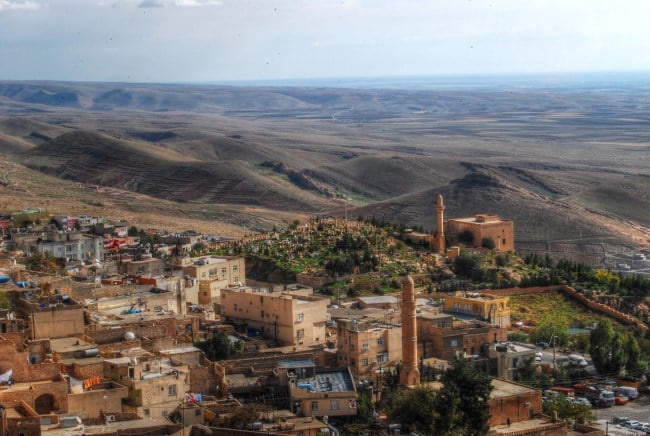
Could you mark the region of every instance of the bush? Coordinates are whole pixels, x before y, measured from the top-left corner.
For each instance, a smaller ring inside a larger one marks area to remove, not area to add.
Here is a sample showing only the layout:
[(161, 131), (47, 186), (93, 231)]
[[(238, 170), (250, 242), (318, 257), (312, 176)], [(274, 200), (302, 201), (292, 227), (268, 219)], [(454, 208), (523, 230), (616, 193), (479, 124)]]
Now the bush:
[(484, 237), (481, 241), (481, 247), (492, 250), (496, 248), (496, 244), (493, 238), (489, 237)]

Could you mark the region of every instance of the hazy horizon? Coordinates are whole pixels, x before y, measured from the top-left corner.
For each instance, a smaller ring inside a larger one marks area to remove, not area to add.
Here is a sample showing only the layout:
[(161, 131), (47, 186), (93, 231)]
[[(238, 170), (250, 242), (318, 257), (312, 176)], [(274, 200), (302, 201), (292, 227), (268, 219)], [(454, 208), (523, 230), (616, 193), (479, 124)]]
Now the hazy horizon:
[(316, 2), (307, 0), (256, 0), (248, 2), (228, 0), (0, 0), (0, 59), (0, 80), (37, 80), (148, 83), (184, 83), (315, 80), (368, 77), (407, 77), (540, 74), (579, 74), (610, 71), (650, 72), (650, 28), (644, 20), (650, 13), (650, 3), (638, 0), (624, 0), (614, 3), (601, 1), (519, 0), (472, 1), (412, 0), (397, 2), (382, 0), (349, 0)]

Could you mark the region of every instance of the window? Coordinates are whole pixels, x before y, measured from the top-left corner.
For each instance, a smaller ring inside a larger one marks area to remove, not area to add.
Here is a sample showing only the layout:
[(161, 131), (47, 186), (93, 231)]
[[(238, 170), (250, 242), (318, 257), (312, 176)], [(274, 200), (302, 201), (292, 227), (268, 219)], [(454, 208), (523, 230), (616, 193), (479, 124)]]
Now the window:
[(361, 362), (362, 364), (362, 366), (368, 366), (368, 360), (367, 358), (363, 358)]
[(300, 329), (296, 331), (296, 335), (299, 339), (300, 338), (304, 337), (304, 329)]
[(216, 276), (217, 274), (217, 268), (211, 268), (209, 271), (210, 278), (211, 277)]
[(263, 318), (264, 318), (264, 313), (263, 309), (260, 313), (260, 317)]
[(338, 400), (331, 400), (330, 403), (330, 409), (333, 410), (339, 410), (339, 404)]
[(208, 292), (206, 291), (203, 292), (204, 297), (207, 297), (208, 296)]
[(237, 265), (233, 265), (232, 270), (234, 272), (238, 271), (238, 267)]
[(223, 267), (221, 270), (221, 272), (222, 274), (226, 274), (227, 272), (227, 268)]
[(233, 283), (238, 283), (239, 281), (238, 277), (233, 277)]
[(66, 245), (66, 252), (71, 252), (72, 250), (72, 245)]
[(312, 401), (311, 404), (311, 410), (313, 411), (317, 411), (318, 409), (318, 402), (316, 401)]
[(368, 343), (363, 343), (362, 346), (362, 351), (368, 351), (369, 347)]
[(383, 338), (378, 338), (377, 341), (377, 345), (381, 345), (380, 346), (384, 345), (384, 338), (382, 337)]
[(171, 396), (176, 396), (177, 391), (176, 389), (176, 385), (172, 385), (168, 386), (168, 395)]
[(350, 344), (349, 349), (351, 350), (349, 351), (353, 351), (355, 350), (355, 346), (354, 344)]
[(296, 322), (303, 322), (304, 320), (304, 313), (298, 313), (296, 317)]
[(377, 363), (383, 364), (388, 363), (389, 359), (388, 358), (388, 353), (379, 353), (381, 354), (377, 354), (376, 357)]
[(458, 345), (458, 341), (456, 339), (452, 339), (450, 342), (450, 346), (453, 347), (457, 347)]

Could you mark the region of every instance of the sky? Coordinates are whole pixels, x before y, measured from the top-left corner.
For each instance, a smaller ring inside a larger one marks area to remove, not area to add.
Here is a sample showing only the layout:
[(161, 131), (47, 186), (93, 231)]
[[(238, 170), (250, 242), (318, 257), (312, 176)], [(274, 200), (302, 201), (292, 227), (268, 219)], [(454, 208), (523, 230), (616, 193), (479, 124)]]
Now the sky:
[(328, 78), (549, 73), (557, 72), (650, 71), (650, 1), (641, 0), (323, 0), (0, 0), (0, 80), (48, 80), (138, 82), (219, 82), (224, 81)]

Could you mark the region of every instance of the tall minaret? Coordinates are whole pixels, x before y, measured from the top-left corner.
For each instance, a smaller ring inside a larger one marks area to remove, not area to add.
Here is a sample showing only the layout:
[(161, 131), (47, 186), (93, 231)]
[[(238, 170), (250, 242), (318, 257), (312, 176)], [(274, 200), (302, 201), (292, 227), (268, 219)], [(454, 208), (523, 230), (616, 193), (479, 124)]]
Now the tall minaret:
[(417, 345), (416, 303), (415, 301), (414, 282), (409, 274), (402, 280), (401, 318), (402, 320), (402, 366), (400, 376), (400, 384), (409, 386), (420, 384), (420, 373), (418, 368)]
[(444, 221), (444, 215), (443, 213), (445, 208), (443, 202), (443, 197), (439, 194), (437, 198), (436, 210), (437, 222), (436, 245), (436, 249), (438, 253), (443, 254), (445, 253), (445, 248)]

